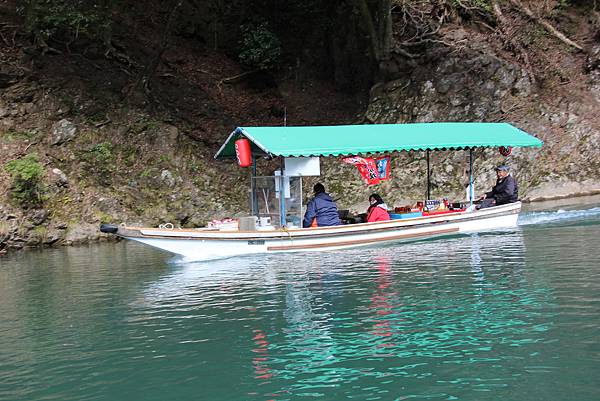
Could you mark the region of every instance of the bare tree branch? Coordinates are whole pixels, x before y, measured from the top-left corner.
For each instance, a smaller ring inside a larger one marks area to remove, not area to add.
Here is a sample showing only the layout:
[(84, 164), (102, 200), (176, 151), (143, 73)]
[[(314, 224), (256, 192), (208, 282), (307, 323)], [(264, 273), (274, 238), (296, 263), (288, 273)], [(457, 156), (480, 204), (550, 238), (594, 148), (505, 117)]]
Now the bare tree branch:
[(509, 0), (518, 10), (522, 12), (530, 18), (544, 27), (549, 32), (564, 43), (581, 51), (583, 51), (583, 47), (568, 38), (554, 27), (548, 22), (533, 13), (528, 7), (523, 4), (518, 0)]
[(507, 30), (510, 25), (507, 21), (503, 14), (498, 1), (494, 0), (492, 2), (492, 8), (495, 16), (499, 23), (499, 29), (507, 39), (510, 46), (511, 47), (520, 54), (525, 64), (525, 68), (531, 81), (535, 84), (536, 80), (533, 69), (530, 63), (528, 54), (526, 50), (515, 40), (513, 34)]

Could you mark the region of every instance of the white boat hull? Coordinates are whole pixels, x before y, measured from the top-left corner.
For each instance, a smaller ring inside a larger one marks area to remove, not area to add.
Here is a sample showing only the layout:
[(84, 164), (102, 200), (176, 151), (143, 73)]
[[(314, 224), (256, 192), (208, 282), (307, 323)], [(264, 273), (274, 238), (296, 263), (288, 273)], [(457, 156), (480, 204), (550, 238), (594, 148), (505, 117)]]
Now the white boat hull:
[(369, 246), (465, 233), (513, 227), (517, 225), (518, 214), (522, 205), (518, 202), (471, 212), (462, 212), (381, 222), (304, 229), (261, 231), (225, 231), (202, 229), (166, 229), (131, 227), (120, 227), (115, 234), (130, 239), (194, 260), (204, 260), (250, 254), (281, 252), (316, 251), (331, 250), (362, 246)]

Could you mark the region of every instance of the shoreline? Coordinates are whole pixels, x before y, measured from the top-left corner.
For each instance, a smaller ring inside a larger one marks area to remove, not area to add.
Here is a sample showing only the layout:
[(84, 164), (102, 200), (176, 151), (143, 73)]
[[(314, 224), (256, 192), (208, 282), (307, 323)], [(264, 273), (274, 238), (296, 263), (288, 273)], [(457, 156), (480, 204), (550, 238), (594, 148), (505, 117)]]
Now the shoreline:
[[(6, 247), (0, 250), (0, 257), (10, 254), (23, 251), (45, 249), (72, 246), (79, 246), (105, 242), (118, 242), (123, 239), (115, 236), (101, 233), (98, 226), (85, 223), (75, 227), (72, 231), (80, 233), (80, 236), (70, 236), (70, 238), (50, 244), (43, 244), (35, 246), (29, 246), (25, 245), (21, 248), (10, 248)], [(523, 204), (534, 210), (538, 209), (544, 202), (552, 203), (554, 208), (574, 200), (581, 201), (572, 203), (584, 205), (589, 204), (600, 203), (600, 189), (593, 189), (591, 190), (553, 196), (539, 196), (531, 198), (526, 198), (522, 200)]]
[(591, 190), (583, 191), (565, 194), (561, 195), (547, 196), (541, 196), (529, 198), (525, 198), (520, 202), (525, 203), (534, 203), (550, 201), (561, 200), (573, 199), (587, 197), (591, 197), (595, 196), (600, 195), (600, 189), (593, 189)]

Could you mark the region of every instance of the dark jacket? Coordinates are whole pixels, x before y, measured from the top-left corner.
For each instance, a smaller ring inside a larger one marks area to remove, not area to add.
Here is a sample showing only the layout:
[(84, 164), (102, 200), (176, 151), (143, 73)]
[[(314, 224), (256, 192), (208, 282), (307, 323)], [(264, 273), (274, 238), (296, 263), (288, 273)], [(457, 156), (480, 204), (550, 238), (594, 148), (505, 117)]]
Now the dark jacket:
[(516, 180), (510, 175), (509, 175), (501, 179), (498, 179), (496, 185), (492, 187), (492, 191), (486, 193), (486, 199), (492, 198), (496, 200), (495, 204), (498, 205), (506, 204), (518, 201), (518, 186)]
[(303, 222), (303, 227), (310, 227), (313, 219), (316, 217), (318, 227), (326, 226), (332, 226), (339, 225), (340, 221), (336, 205), (332, 198), (327, 194), (322, 192), (315, 195), (313, 199), (309, 201)]

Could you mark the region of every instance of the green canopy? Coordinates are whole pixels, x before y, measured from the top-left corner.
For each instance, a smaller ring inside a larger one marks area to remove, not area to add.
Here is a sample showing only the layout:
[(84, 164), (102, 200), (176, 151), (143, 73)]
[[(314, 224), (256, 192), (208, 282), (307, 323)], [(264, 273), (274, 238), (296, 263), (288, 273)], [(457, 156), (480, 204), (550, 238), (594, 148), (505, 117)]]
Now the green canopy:
[(447, 122), (441, 123), (389, 124), (325, 126), (303, 126), (291, 127), (287, 126), (265, 127), (239, 127), (233, 131), (215, 155), (216, 159), (235, 158), (235, 140), (245, 137), (251, 141), (252, 152), (258, 156), (276, 157), (325, 156), (354, 155), (389, 152), (397, 151), (463, 149), (482, 147), (541, 147), (542, 141), (507, 123), (470, 123)]

